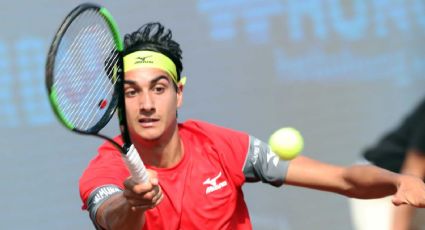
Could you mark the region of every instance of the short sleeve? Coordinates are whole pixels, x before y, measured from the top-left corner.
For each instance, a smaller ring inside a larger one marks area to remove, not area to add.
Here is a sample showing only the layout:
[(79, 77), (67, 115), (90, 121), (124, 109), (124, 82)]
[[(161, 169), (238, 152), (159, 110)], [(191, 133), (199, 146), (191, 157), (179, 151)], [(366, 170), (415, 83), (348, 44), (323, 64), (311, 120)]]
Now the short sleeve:
[(282, 185), (284, 183), (289, 165), (289, 161), (285, 161), (280, 159), (271, 149), (269, 145), (255, 137), (251, 136), (247, 155), (243, 170), (245, 177), (248, 182), (254, 182), (261, 181), (272, 185), (277, 187)]

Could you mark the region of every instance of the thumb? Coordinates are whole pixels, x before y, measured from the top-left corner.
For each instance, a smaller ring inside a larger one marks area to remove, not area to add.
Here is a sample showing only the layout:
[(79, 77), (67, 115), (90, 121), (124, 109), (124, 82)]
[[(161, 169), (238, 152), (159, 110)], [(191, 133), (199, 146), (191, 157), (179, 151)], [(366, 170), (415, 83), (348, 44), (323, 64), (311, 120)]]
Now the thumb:
[(397, 195), (394, 195), (392, 199), (392, 203), (396, 206), (403, 205), (401, 204), (406, 204), (406, 203), (400, 196), (396, 194)]
[(152, 178), (150, 178), (150, 183), (154, 186), (158, 185), (159, 183), (159, 182), (158, 178), (154, 177)]

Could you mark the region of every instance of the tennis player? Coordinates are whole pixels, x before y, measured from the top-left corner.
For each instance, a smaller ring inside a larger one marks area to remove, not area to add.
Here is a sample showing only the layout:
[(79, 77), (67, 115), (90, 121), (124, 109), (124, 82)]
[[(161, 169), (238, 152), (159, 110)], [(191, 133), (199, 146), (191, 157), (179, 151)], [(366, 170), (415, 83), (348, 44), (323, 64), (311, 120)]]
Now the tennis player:
[[(97, 229), (251, 229), (252, 225), (242, 191), (243, 183), (260, 181), (276, 186), (286, 184), (333, 192), (347, 196), (365, 199), (382, 197), (394, 194), (393, 203), (397, 205), (406, 204), (418, 207), (425, 207), (425, 185), (418, 177), (397, 174), (371, 165), (363, 166), (341, 167), (323, 163), (301, 156), (291, 161), (282, 161), (272, 152), (267, 144), (249, 134), (207, 123), (202, 121), (192, 120), (181, 123), (177, 122), (177, 110), (182, 106), (185, 78), (181, 77), (182, 67), (182, 52), (178, 43), (173, 40), (171, 31), (165, 28), (159, 23), (149, 23), (124, 38), (125, 48), (124, 52), (125, 94), (127, 118), (131, 139), (149, 171), (149, 182), (140, 184), (133, 181), (119, 153), (108, 141), (99, 147), (98, 154), (90, 163), (80, 179), (80, 192), (83, 203), (83, 209), (87, 209), (93, 222)], [(123, 142), (118, 135), (115, 140)]]

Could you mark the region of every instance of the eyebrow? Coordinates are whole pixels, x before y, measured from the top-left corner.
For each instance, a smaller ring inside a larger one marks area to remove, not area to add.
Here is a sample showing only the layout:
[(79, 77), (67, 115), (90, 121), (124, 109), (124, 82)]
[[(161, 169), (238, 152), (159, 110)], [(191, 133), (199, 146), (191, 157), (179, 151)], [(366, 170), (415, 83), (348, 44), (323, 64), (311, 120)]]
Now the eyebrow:
[[(168, 77), (164, 75), (161, 75), (155, 78), (150, 81), (150, 85), (156, 84), (159, 81), (163, 79), (164, 79), (168, 82), (170, 82), (170, 81)], [(137, 85), (136, 81), (132, 80), (124, 80), (124, 84)]]

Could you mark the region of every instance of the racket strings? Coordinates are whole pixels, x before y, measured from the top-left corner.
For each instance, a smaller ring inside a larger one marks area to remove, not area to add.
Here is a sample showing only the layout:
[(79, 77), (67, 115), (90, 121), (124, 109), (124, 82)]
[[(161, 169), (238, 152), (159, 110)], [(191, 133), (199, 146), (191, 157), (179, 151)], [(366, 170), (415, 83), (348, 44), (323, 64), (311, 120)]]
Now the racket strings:
[[(90, 80), (89, 75), (84, 72), (84, 68), (75, 65), (81, 63), (76, 60), (79, 56), (73, 50), (80, 50), (87, 46), (83, 43), (88, 43), (88, 39), (82, 39), (82, 35), (86, 34), (89, 28), (87, 27), (78, 34), (71, 45), (67, 52), (62, 61), (63, 64), (59, 66), (63, 67), (57, 72), (58, 80), (58, 85), (63, 85), (61, 86), (72, 88), (74, 91), (68, 91), (67, 94), (62, 94), (62, 97), (58, 99), (61, 101), (66, 96), (70, 97), (73, 101), (78, 99), (79, 95), (87, 95), (87, 89), (85, 85), (89, 84), (88, 80)], [(70, 113), (66, 112), (66, 114), (69, 114), (69, 117), (75, 117), (75, 112), (79, 112), (75, 106), (79, 105), (84, 107), (84, 104), (68, 103), (68, 108)], [(59, 84), (60, 77), (64, 77), (62, 78), (69, 81), (65, 84)], [(90, 63), (90, 58), (88, 63), (87, 61), (87, 66), (93, 65), (93, 63)], [(70, 121), (74, 123), (76, 121)], [(85, 101), (84, 98), (81, 100)], [(71, 76), (71, 78), (68, 77)]]
[[(116, 81), (116, 78), (111, 77), (113, 73), (111, 71), (118, 61), (118, 53), (113, 49), (108, 49), (109, 47), (113, 47), (113, 43), (111, 39), (101, 43), (101, 50), (106, 50), (107, 52), (103, 55), (114, 55), (112, 56), (106, 56), (107, 63), (104, 62), (100, 64), (105, 65), (103, 70), (106, 74), (106, 78), (104, 75), (97, 77), (94, 85), (101, 85), (96, 89), (99, 89), (97, 93), (89, 94), (93, 96), (85, 102), (92, 102), (97, 103), (89, 116), (89, 117), (93, 118), (87, 124), (91, 124), (95, 118), (94, 114), (100, 109), (103, 109), (102, 106), (103, 103), (107, 103), (111, 99)], [(101, 30), (102, 33), (106, 32), (105, 30)], [(106, 94), (109, 98), (104, 98)], [(89, 107), (94, 105), (87, 104)], [(86, 125), (86, 121), (82, 126)], [(106, 87), (111, 86), (113, 87)], [(104, 37), (106, 36), (101, 36)], [(101, 72), (103, 71), (98, 71)]]
[[(78, 109), (72, 108), (76, 115), (72, 114), (77, 120), (74, 121), (75, 124), (80, 127), (86, 127), (90, 126), (93, 122), (98, 120), (96, 116), (100, 112), (98, 104), (108, 101), (113, 90), (113, 85), (110, 85), (109, 79), (103, 75), (102, 70), (98, 70), (97, 72), (99, 76), (93, 76), (93, 78), (89, 84), (93, 85), (92, 89), (91, 87), (83, 99), (82, 97), (82, 103), (77, 106), (81, 107)], [(90, 63), (91, 66), (98, 63)], [(79, 81), (82, 83), (84, 81)], [(114, 84), (114, 82), (111, 83)]]
[[(87, 109), (89, 97), (95, 95), (92, 89), (97, 89), (95, 88), (88, 89), (86, 85), (92, 84), (96, 86), (99, 85), (99, 77), (95, 78), (95, 83), (92, 78), (89, 73), (92, 72), (89, 68), (87, 72), (86, 70), (80, 66), (76, 65), (74, 68), (71, 64), (71, 67), (67, 68), (70, 69), (67, 75), (74, 79), (74, 80), (69, 83), (72, 91), (62, 95), (70, 97), (74, 103), (67, 103), (69, 112), (65, 111), (69, 118), (73, 124), (79, 127), (83, 127), (80, 122), (75, 119), (84, 120), (93, 116), (88, 112), (92, 111)], [(80, 50), (88, 46), (83, 43), (87, 43), (88, 39), (78, 36), (75, 40), (74, 44), (79, 44), (80, 47), (73, 45), (71, 50)], [(64, 62), (75, 63), (82, 63), (80, 62), (76, 62), (75, 59), (78, 55), (74, 54), (74, 52), (69, 52), (69, 57), (74, 57)], [(96, 64), (91, 62), (96, 59), (87, 59), (85, 65), (89, 67)], [(85, 110), (84, 114), (80, 113)], [(76, 100), (82, 101), (78, 103)], [(82, 30), (83, 34), (87, 31), (83, 31)], [(80, 108), (75, 108), (78, 106)], [(58, 75), (65, 76), (60, 74)]]
[[(68, 29), (67, 36), (63, 40), (60, 49), (58, 56), (63, 58), (56, 58), (58, 59), (57, 63), (58, 69), (56, 72), (56, 87), (62, 90), (63, 94), (62, 93), (58, 100), (61, 101), (64, 99), (71, 99), (71, 102), (75, 102), (78, 98), (78, 94), (84, 93), (81, 86), (85, 85), (85, 79), (88, 79), (84, 73), (80, 73), (85, 70), (77, 65), (81, 63), (79, 61), (80, 55), (77, 54), (77, 52), (81, 52), (83, 46), (88, 46), (84, 44), (90, 41), (87, 39), (81, 39), (91, 27), (80, 25), (77, 18), (72, 25)], [(73, 39), (73, 29), (74, 31), (76, 26), (84, 28), (79, 31), (77, 35)], [(72, 42), (67, 48), (66, 44), (67, 40), (72, 40)], [(74, 103), (69, 103), (65, 105), (73, 106), (76, 104)], [(66, 113), (71, 117), (74, 115), (71, 113)], [(88, 18), (80, 16), (79, 19), (84, 18)], [(71, 111), (74, 108), (70, 107)], [(87, 63), (88, 65), (91, 63)]]
[(119, 58), (115, 48), (113, 36), (102, 16), (95, 11), (82, 13), (68, 29), (65, 35), (58, 51), (58, 56), (55, 71), (54, 87), (56, 88), (58, 105), (67, 120), (77, 128), (83, 130), (87, 130), (96, 124), (106, 111), (101, 105), (105, 103), (108, 104), (113, 96), (116, 79), (113, 75), (114, 68), (113, 67), (117, 65)]
[[(110, 99), (109, 97), (105, 98), (105, 95), (109, 95), (112, 93), (113, 87), (108, 87), (109, 81), (108, 83), (108, 78), (104, 76), (102, 69), (92, 71), (94, 74), (94, 82), (90, 82), (94, 87), (90, 89), (88, 94), (82, 99), (83, 103), (79, 105), (81, 108), (77, 110), (72, 110), (78, 113), (77, 116), (73, 116), (80, 119), (73, 122), (80, 127), (86, 127), (93, 123), (93, 121), (97, 121), (95, 116), (98, 112), (99, 106), (97, 107), (94, 105), (101, 103)], [(98, 33), (93, 35), (96, 37), (105, 38), (103, 35), (101, 36), (98, 34), (106, 31), (102, 30), (93, 30)], [(104, 47), (107, 43), (100, 42), (99, 50), (104, 50), (108, 47)], [(89, 66), (99, 66), (99, 63), (89, 63)], [(109, 43), (109, 47), (114, 44)], [(89, 61), (94, 62), (94, 58)], [(101, 62), (100, 65), (104, 65)]]

